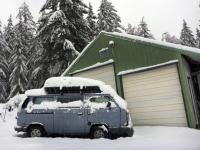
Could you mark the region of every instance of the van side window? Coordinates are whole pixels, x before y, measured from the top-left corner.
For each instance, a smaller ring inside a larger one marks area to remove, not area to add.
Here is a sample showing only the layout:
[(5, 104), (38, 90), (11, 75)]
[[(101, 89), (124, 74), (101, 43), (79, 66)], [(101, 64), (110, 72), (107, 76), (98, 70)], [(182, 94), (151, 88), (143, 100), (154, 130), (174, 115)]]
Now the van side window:
[(55, 101), (54, 97), (37, 97), (33, 98), (33, 102), (32, 100), (33, 104), (34, 104), (38, 105), (44, 102), (51, 102)]
[(97, 103), (107, 103), (113, 101), (107, 96), (102, 96), (98, 97), (92, 97), (90, 100), (90, 102)]
[(57, 102), (64, 103), (66, 103), (78, 101), (83, 100), (79, 97), (59, 97), (57, 100)]
[(79, 108), (83, 106), (83, 102), (82, 97), (58, 97), (57, 102), (61, 104), (62, 105), (58, 105), (58, 107), (64, 107), (75, 108), (73, 107)]

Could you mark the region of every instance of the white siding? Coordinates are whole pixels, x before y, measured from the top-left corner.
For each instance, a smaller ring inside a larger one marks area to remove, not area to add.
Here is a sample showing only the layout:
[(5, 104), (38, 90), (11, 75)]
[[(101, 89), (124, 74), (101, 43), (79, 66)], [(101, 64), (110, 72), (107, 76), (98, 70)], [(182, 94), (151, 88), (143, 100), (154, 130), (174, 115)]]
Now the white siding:
[(104, 66), (103, 66), (96, 68), (81, 72), (75, 74), (72, 76), (81, 77), (89, 78), (102, 81), (109, 85), (111, 85), (116, 91), (116, 87), (115, 78), (113, 64), (108, 65)]
[(187, 126), (185, 111), (183, 101), (179, 79), (176, 65), (171, 65), (159, 68), (142, 72), (124, 75), (122, 78), (125, 98), (128, 103), (128, 106), (134, 125), (156, 125), (179, 126)]

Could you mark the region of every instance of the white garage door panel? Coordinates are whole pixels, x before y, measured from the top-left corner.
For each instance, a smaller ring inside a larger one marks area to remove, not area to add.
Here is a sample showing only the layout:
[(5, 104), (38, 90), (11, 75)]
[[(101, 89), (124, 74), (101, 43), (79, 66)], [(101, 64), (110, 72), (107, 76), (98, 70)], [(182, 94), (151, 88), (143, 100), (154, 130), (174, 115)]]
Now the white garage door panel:
[(171, 104), (169, 105), (164, 105), (164, 107), (159, 106), (161, 107), (153, 106), (149, 107), (144, 109), (143, 107), (139, 107), (137, 108), (135, 107), (133, 111), (133, 109), (128, 111), (131, 113), (145, 113), (152, 112), (167, 111), (182, 110), (182, 106), (180, 105), (175, 104)]
[[(153, 71), (151, 70), (148, 71), (148, 74), (144, 74), (144, 72), (141, 72), (137, 73), (137, 77), (136, 75), (135, 80), (142, 79), (153, 78), (154, 77), (166, 75), (168, 76), (168, 75), (176, 73), (174, 74), (178, 73), (177, 72), (176, 68), (172, 68), (169, 66), (168, 65), (164, 71), (163, 69), (161, 73), (160, 70), (158, 70), (154, 69)], [(128, 76), (132, 76), (132, 74), (127, 74), (129, 75), (125, 75)], [(160, 69), (162, 68), (157, 68)]]
[(179, 79), (176, 65), (171, 65), (160, 68), (143, 72), (132, 74), (125, 75), (122, 77), (124, 90), (125, 99), (126, 99), (128, 103), (128, 107), (134, 124), (137, 125), (162, 125), (183, 126), (187, 126), (187, 124), (184, 106)]
[(162, 117), (160, 116), (164, 116), (161, 118), (165, 119), (163, 118), (167, 119), (167, 118), (169, 119), (173, 116), (177, 116), (174, 118), (182, 118), (186, 117), (184, 116), (182, 111), (161, 111), (159, 112), (143, 113), (134, 113), (130, 114), (137, 120), (140, 120), (141, 118), (144, 119), (158, 119)]
[(72, 76), (81, 77), (89, 78), (102, 81), (109, 85), (111, 85), (115, 90), (116, 88), (115, 78), (113, 65), (111, 64), (112, 65), (108, 65), (92, 69), (78, 73), (77, 73)]
[[(166, 118), (165, 120), (165, 118), (157, 119), (149, 119), (139, 120), (135, 120), (134, 126), (135, 125), (139, 125), (143, 124), (147, 125), (157, 125), (172, 126), (187, 126), (186, 122), (185, 124), (185, 119), (183, 118), (173, 118), (171, 117), (170, 119)], [(149, 124), (149, 122), (151, 122), (153, 123)]]
[(151, 100), (164, 99), (162, 100), (166, 99), (170, 99), (175, 98), (181, 96), (179, 92), (178, 94), (177, 91), (174, 91), (171, 93), (164, 94), (166, 93), (162, 94), (164, 93), (159, 93), (152, 95), (154, 96), (149, 97), (149, 95), (147, 95), (135, 97), (133, 95), (129, 97), (126, 98), (128, 102), (130, 100), (131, 103), (133, 98), (134, 98), (134, 102), (139, 101)]

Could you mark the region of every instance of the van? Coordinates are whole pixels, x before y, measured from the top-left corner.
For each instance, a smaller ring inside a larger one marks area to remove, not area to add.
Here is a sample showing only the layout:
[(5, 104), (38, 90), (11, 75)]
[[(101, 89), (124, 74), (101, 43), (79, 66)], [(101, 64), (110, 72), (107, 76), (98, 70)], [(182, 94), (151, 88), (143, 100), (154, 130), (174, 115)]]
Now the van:
[(27, 132), (30, 137), (43, 137), (43, 136), (56, 134), (57, 135), (68, 135), (73, 136), (84, 135), (88, 135), (92, 138), (104, 138), (110, 136), (129, 136), (129, 137), (133, 135), (133, 129), (130, 117), (128, 111), (125, 109), (121, 108), (114, 98), (110, 94), (94, 93), (89, 93), (85, 92), (83, 93), (79, 93), (51, 94), (36, 96), (28, 96), (21, 105), (17, 115), (17, 124), (14, 129), (18, 132)]

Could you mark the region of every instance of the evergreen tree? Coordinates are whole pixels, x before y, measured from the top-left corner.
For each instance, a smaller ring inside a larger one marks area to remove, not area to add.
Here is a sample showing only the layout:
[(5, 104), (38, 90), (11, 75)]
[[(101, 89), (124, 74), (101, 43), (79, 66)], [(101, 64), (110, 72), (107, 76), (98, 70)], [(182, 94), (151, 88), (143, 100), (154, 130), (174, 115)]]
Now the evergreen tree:
[(144, 17), (143, 17), (138, 27), (137, 35), (142, 37), (147, 38), (153, 39), (154, 38), (152, 34), (151, 35), (149, 28), (148, 30), (148, 25), (147, 24), (144, 20)]
[(39, 25), (38, 36), (42, 42), (43, 47), (45, 51), (44, 56), (45, 54), (45, 59), (44, 64), (47, 70), (45, 76), (53, 76), (60, 75), (68, 66), (76, 56), (78, 54), (77, 50), (81, 51), (89, 41), (89, 28), (85, 19), (84, 20), (84, 16), (87, 12), (87, 6), (80, 0), (47, 0), (41, 10), (42, 14), (39, 20)]
[(175, 36), (174, 35), (172, 36), (167, 32), (165, 33), (163, 33), (162, 36), (162, 41), (163, 41), (176, 44), (181, 44), (181, 41)]
[(45, 70), (46, 70), (43, 61), (44, 63), (45, 57), (44, 52), (45, 52), (42, 46), (41, 42), (38, 38), (34, 38), (32, 43), (31, 50), (32, 54), (29, 58), (27, 63), (28, 69), (28, 78), (27, 89), (38, 88), (40, 88), (43, 84), (45, 80), (44, 75), (46, 73)]
[(200, 49), (200, 31), (197, 27), (196, 32), (196, 47)]
[(89, 33), (90, 31), (90, 40), (92, 40), (95, 36), (97, 33), (96, 28), (97, 30), (95, 19), (96, 21), (96, 17), (93, 11), (93, 9), (91, 3), (89, 3), (89, 7), (88, 14), (86, 18), (88, 26), (90, 30)]
[(117, 11), (112, 4), (112, 3), (107, 0), (102, 0), (100, 6), (98, 10), (98, 17), (97, 24), (98, 30), (99, 32), (103, 30), (109, 32), (121, 32), (122, 29), (123, 31), (123, 27), (121, 25), (121, 20), (117, 13)]
[(8, 95), (8, 92), (9, 88), (8, 83), (9, 78), (10, 70), (7, 59), (7, 56), (10, 52), (10, 50), (3, 36), (1, 29), (1, 21), (0, 23), (0, 103), (2, 102), (6, 102), (6, 99)]
[(195, 47), (196, 45), (195, 44), (195, 40), (194, 35), (193, 35), (191, 30), (190, 29), (187, 25), (186, 21), (184, 19), (183, 21), (183, 27), (181, 31), (180, 40), (181, 40), (181, 44), (186, 46)]
[[(83, 0), (47, 0), (41, 10), (42, 14), (42, 15), (39, 20), (39, 27), (38, 34), (42, 41), (46, 41), (43, 45), (46, 50), (46, 44), (49, 44), (56, 49), (56, 47), (62, 47), (62, 48), (67, 46), (66, 40), (70, 41), (70, 44), (73, 44), (76, 49), (76, 50), (81, 51), (85, 46), (88, 42), (88, 31), (89, 29), (87, 25), (87, 21), (84, 18), (84, 16), (87, 12), (87, 6), (81, 1)], [(68, 49), (72, 49), (69, 46)]]
[(129, 34), (133, 35), (137, 35), (137, 28), (136, 27), (132, 27), (131, 23), (130, 25), (129, 23), (128, 26), (126, 30), (126, 33)]
[(9, 47), (11, 48), (9, 49), (13, 49), (14, 36), (15, 32), (14, 34), (14, 28), (11, 14), (10, 17), (9, 17), (7, 26), (4, 28), (4, 37), (6, 41), (7, 42)]
[[(29, 80), (31, 74), (33, 65), (31, 65), (31, 61), (27, 61), (33, 56), (35, 56), (34, 52), (31, 49), (31, 48), (33, 44), (35, 33), (36, 28), (35, 23), (32, 16), (26, 3), (23, 3), (19, 9), (17, 17), (18, 18), (18, 22), (14, 27), (14, 32), (8, 32), (14, 34), (12, 38), (13, 38), (12, 47), (12, 52), (10, 56), (9, 66), (12, 71), (9, 78), (10, 86), (10, 93), (8, 98), (10, 98), (14, 96), (19, 93), (23, 93), (27, 88), (28, 78)], [(8, 34), (8, 38), (12, 35)]]
[(19, 21), (18, 22), (15, 27), (16, 33), (17, 33), (17, 37), (21, 40), (23, 48), (22, 49), (26, 57), (30, 56), (33, 53), (30, 51), (30, 47), (31, 47), (35, 32), (36, 32), (36, 25), (34, 21), (28, 6), (25, 2), (19, 7), (19, 9), (17, 17)]
[(21, 41), (20, 38), (16, 37), (15, 36), (14, 48), (14, 52), (12, 53), (10, 65), (11, 63), (12, 67), (12, 71), (10, 75), (9, 80), (11, 88), (11, 90), (8, 99), (16, 95), (17, 94), (22, 93), (26, 90), (27, 78), (27, 68), (26, 64), (27, 60), (24, 54), (23, 53), (23, 46)]

